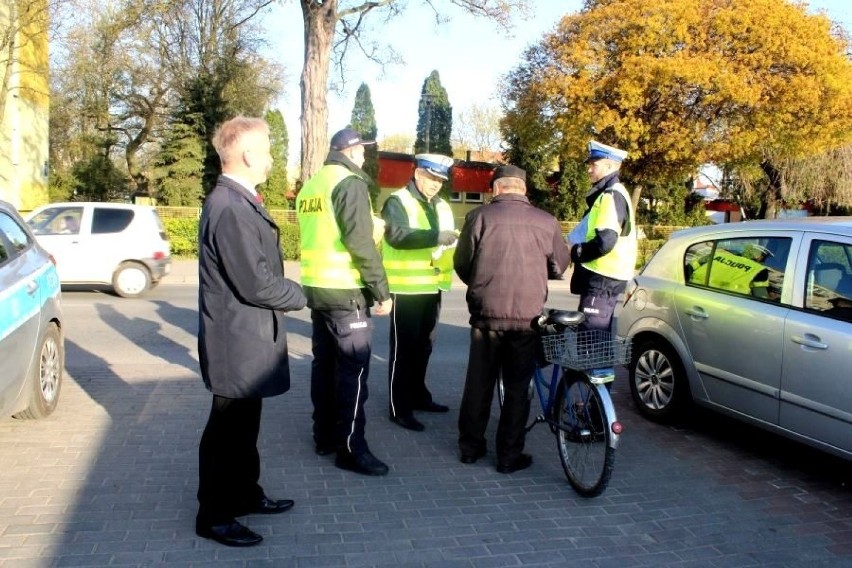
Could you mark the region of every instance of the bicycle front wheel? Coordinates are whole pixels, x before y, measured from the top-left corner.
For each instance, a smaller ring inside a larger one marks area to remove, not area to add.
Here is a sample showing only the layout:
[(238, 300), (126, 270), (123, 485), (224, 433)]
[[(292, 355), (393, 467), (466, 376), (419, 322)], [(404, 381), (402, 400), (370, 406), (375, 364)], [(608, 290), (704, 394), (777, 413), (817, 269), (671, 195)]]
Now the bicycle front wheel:
[(581, 374), (566, 372), (560, 382), (556, 398), (553, 417), (555, 422), (558, 451), (565, 474), (572, 487), (581, 495), (591, 498), (602, 493), (608, 485), (614, 465), (615, 451), (609, 422), (615, 417), (607, 417), (606, 408), (600, 390)]

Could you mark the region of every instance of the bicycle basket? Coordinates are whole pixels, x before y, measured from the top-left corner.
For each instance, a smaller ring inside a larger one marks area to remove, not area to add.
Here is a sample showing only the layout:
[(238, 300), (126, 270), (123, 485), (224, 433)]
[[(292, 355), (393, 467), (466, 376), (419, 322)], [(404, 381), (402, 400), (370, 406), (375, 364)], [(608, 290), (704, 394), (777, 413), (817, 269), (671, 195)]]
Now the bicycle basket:
[(610, 366), (627, 364), (630, 360), (631, 350), (630, 338), (618, 337), (605, 330), (569, 331), (559, 334), (542, 336), (541, 339), (545, 360), (553, 364), (580, 371)]

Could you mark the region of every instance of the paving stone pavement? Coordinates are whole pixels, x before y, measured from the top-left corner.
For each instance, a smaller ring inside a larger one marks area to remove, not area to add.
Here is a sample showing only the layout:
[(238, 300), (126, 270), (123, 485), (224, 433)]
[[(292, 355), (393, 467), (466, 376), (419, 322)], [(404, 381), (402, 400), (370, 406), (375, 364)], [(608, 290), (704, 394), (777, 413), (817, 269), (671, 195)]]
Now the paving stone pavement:
[(291, 324), (292, 391), (265, 402), (261, 437), (262, 483), (271, 496), (294, 498), (297, 507), (281, 516), (247, 516), (245, 523), (265, 537), (260, 547), (232, 550), (196, 537), (193, 530), (197, 473), (197, 445), (211, 401), (193, 367), (192, 312), (187, 310), (158, 327), (160, 334), (173, 334), (175, 346), (166, 355), (116, 362), (97, 356), (80, 357), (81, 341), (71, 342), (74, 358), (86, 362), (69, 368), (59, 409), (44, 421), (0, 420), (0, 561), (1, 567), (122, 566), (429, 567), (621, 567), (644, 566), (715, 567), (769, 566), (852, 567), (852, 499), (849, 464), (698, 410), (686, 426), (658, 426), (639, 417), (631, 405), (624, 375), (618, 378), (613, 397), (625, 429), (610, 486), (602, 496), (588, 500), (575, 494), (564, 478), (553, 437), (544, 425), (529, 433), (527, 449), (536, 458), (532, 468), (508, 476), (496, 473), (492, 454), (474, 465), (460, 464), (456, 452), (456, 419), (466, 360), (467, 329), (442, 324), (429, 376), (436, 400), (452, 406), (449, 415), (418, 414), (428, 428), (422, 433), (409, 432), (387, 422), (386, 324), (378, 323), (368, 405), (368, 439), (375, 454), (389, 463), (392, 472), (385, 478), (362, 477), (333, 467), (333, 458), (314, 455), (310, 431), (309, 366), (306, 313)]

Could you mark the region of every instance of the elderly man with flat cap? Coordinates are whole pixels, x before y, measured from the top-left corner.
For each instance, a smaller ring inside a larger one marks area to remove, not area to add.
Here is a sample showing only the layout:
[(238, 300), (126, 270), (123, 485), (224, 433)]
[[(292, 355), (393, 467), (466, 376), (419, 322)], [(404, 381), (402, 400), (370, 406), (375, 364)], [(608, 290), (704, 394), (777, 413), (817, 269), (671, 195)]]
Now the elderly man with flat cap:
[[(583, 312), (586, 318), (581, 328), (587, 330), (610, 330), (614, 310), (619, 295), (624, 292), (627, 282), (633, 277), (637, 255), (637, 233), (633, 208), (630, 196), (619, 180), (619, 172), (622, 162), (627, 156), (627, 152), (592, 140), (588, 145), (587, 170), (593, 186), (586, 196), (587, 209), (578, 227), (568, 236), (574, 268), (570, 283), (572, 292), (580, 296), (578, 310)], [(614, 376), (614, 368), (592, 370), (599, 378), (611, 380)]]
[(393, 301), (390, 325), (388, 382), (389, 386), (389, 419), (396, 424), (411, 431), (421, 431), (426, 428), (413, 414), (414, 410), (442, 413), (448, 411), (448, 407), (435, 402), (426, 384), (427, 365), (433, 349), (436, 328), (440, 312), (442, 292), (449, 291), (452, 279), (452, 253), (457, 238), (453, 215), (448, 203), (437, 194), (448, 178), (454, 159), (438, 154), (417, 154), (415, 158), (415, 171), (407, 186), (390, 195), (382, 209), (385, 231), (383, 246), (383, 258)]
[(386, 475), (389, 467), (372, 454), (366, 442), (364, 404), (368, 396), (367, 381), (371, 356), (372, 326), (370, 308), (376, 303), (375, 313), (381, 316), (390, 312), (392, 303), (386, 275), (374, 239), (374, 223), (366, 173), (361, 169), (364, 162), (364, 145), (375, 142), (363, 140), (357, 131), (345, 127), (332, 137), (328, 156), (322, 168), (305, 183), (298, 195), (296, 205), (301, 234), (301, 278), (312, 320), (312, 345), (311, 396), (314, 407), (313, 428), (316, 453), (320, 455), (336, 454), (335, 466), (366, 475)]
[(471, 324), (469, 360), (458, 422), (461, 463), (472, 464), (487, 454), (486, 433), (496, 381), (502, 372), (505, 395), (496, 435), (497, 472), (511, 473), (531, 466), (532, 457), (524, 452), (526, 427), (530, 406), (527, 389), (534, 370), (537, 336), (530, 323), (541, 313), (547, 299), (549, 279), (559, 278), (570, 264), (570, 253), (562, 237), (560, 223), (551, 215), (532, 206), (526, 196), (526, 171), (511, 165), (497, 167), (492, 179), (494, 197), (491, 202), (468, 213), (454, 255), (455, 272), (468, 286), (466, 296)]

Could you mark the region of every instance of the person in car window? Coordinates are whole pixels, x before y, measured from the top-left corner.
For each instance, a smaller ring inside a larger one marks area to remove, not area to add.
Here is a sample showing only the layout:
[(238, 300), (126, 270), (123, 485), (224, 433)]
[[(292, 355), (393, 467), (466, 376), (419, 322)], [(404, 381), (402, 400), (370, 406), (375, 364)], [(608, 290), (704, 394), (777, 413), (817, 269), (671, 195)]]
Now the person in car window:
[[(689, 277), (689, 281), (722, 290), (764, 298), (770, 298), (769, 271), (762, 263), (770, 253), (766, 248), (759, 245), (750, 244), (745, 246), (739, 255), (722, 248), (716, 248), (711, 263), (708, 256), (694, 261), (691, 265), (692, 270)], [(708, 281), (707, 276), (708, 267), (710, 272)]]
[(79, 224), (76, 218), (72, 215), (66, 215), (62, 217), (62, 221), (60, 230), (60, 234), (79, 234)]

